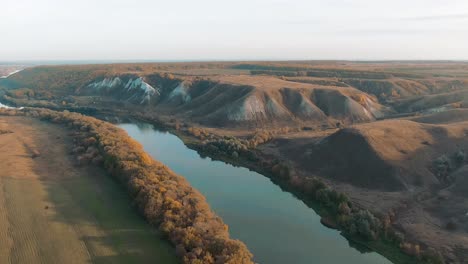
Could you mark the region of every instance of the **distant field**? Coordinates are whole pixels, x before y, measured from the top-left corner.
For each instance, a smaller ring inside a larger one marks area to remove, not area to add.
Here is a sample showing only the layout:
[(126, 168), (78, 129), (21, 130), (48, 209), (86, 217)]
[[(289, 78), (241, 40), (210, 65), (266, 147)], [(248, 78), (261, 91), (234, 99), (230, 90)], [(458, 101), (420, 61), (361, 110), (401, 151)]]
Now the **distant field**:
[[(75, 167), (67, 154), (66, 133), (53, 125), (43, 123), (31, 119), (15, 117), (0, 117), (0, 130), (14, 133), (0, 133), (0, 158), (2, 162), (0, 173), (0, 245), (0, 263), (178, 263), (172, 247), (135, 212), (124, 190), (97, 168)], [(30, 157), (34, 151), (39, 151), (41, 156), (34, 158)]]

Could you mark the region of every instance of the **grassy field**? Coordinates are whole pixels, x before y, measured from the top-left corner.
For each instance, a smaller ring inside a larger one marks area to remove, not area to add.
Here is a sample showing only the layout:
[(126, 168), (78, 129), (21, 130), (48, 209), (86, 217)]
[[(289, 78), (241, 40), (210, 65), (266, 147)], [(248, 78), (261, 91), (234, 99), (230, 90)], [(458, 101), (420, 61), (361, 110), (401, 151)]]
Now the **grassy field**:
[[(67, 135), (55, 126), (26, 118), (0, 117), (0, 128), (14, 132), (0, 135), (0, 158), (5, 166), (0, 172), (0, 245), (0, 263), (178, 263), (171, 246), (160, 237), (134, 210), (124, 190), (101, 170), (91, 167), (76, 167), (71, 161), (71, 156), (67, 155)], [(40, 156), (33, 159), (30, 154), (35, 151), (40, 151)]]

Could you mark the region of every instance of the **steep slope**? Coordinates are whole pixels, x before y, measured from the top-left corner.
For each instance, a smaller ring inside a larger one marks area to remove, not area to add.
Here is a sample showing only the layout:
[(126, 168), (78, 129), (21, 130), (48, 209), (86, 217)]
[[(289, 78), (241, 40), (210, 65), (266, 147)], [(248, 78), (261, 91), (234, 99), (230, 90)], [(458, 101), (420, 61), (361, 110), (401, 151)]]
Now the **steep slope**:
[(379, 104), (375, 98), (352, 88), (334, 87), (328, 87), (284, 81), (274, 77), (229, 76), (217, 77), (219, 78), (182, 80), (177, 85), (161, 88), (161, 94), (157, 109), (165, 110), (180, 116), (184, 116), (201, 123), (226, 126), (253, 125), (259, 126), (279, 123), (288, 124), (301, 124), (320, 125), (333, 123), (338, 120), (347, 123), (372, 121), (391, 111)]
[(111, 96), (119, 100), (131, 102), (137, 104), (148, 104), (153, 97), (157, 97), (160, 93), (159, 89), (153, 87), (144, 81), (142, 77), (134, 76), (116, 76), (118, 77), (105, 78), (100, 80), (96, 80), (80, 89), (76, 90), (76, 94), (81, 95), (94, 95)]
[(211, 126), (244, 126), (253, 127), (266, 126), (278, 124), (289, 125), (327, 126), (334, 125), (338, 122), (346, 123), (365, 122), (372, 121), (391, 112), (389, 108), (380, 105), (375, 97), (366, 94), (350, 87), (332, 87), (285, 81), (278, 78), (261, 76), (225, 76), (209, 78), (187, 77), (180, 77), (176, 78), (167, 74), (154, 74), (142, 77), (126, 74), (111, 76), (99, 77), (81, 86), (74, 91), (75, 95), (96, 95), (115, 98), (115, 100), (128, 102), (140, 105), (152, 105), (157, 112), (169, 114)]
[[(176, 76), (166, 73), (156, 73), (145, 75), (130, 73), (113, 73), (112, 68), (105, 70), (76, 69), (72, 67), (56, 68), (40, 67), (26, 70), (12, 79), (12, 88), (27, 87), (33, 90), (23, 89), (17, 93), (9, 93), (10, 97), (41, 100), (45, 98), (54, 100), (58, 103), (80, 101), (83, 105), (90, 100), (71, 100), (68, 96), (97, 96), (116, 101), (148, 106), (156, 112), (173, 116), (210, 126), (247, 127), (261, 127), (278, 125), (297, 126), (328, 127), (343, 123), (370, 122), (392, 112), (388, 107), (381, 106), (376, 98), (351, 87), (333, 86), (324, 86), (315, 84), (292, 82), (269, 76), (223, 75), (202, 78), (190, 76)], [(53, 83), (48, 87), (44, 75)]]
[[(152, 109), (211, 126), (228, 126), (257, 127), (277, 125), (322, 127), (373, 121), (393, 113), (390, 108), (382, 105), (388, 103), (402, 113), (414, 111), (443, 111), (463, 104), (468, 82), (461, 77), (439, 76), (432, 74), (412, 74), (387, 72), (383, 65), (353, 65), (360, 70), (353, 70), (346, 62), (341, 70), (338, 63), (332, 63), (327, 67), (314, 63), (275, 65), (262, 65), (259, 70), (306, 71), (306, 75), (300, 75), (297, 71), (297, 77), (278, 77), (261, 75), (219, 74), (219, 69), (225, 74), (232, 67), (246, 69), (251, 71), (259, 67), (248, 64), (224, 63), (226, 64), (207, 64), (203, 67), (216, 67), (204, 70), (206, 75), (199, 77), (189, 74), (201, 70), (202, 64), (127, 64), (103, 65), (45, 66), (29, 68), (4, 80), (0, 85), (8, 89), (29, 88), (34, 92), (27, 92), (28, 99), (55, 100), (57, 105), (63, 102), (74, 102), (66, 96), (95, 96), (106, 97), (106, 102), (112, 100), (148, 106), (147, 111)], [(178, 72), (188, 69), (184, 74), (170, 74), (171, 69)], [(98, 106), (97, 101), (92, 99), (93, 107)], [(87, 100), (76, 100), (85, 105)]]

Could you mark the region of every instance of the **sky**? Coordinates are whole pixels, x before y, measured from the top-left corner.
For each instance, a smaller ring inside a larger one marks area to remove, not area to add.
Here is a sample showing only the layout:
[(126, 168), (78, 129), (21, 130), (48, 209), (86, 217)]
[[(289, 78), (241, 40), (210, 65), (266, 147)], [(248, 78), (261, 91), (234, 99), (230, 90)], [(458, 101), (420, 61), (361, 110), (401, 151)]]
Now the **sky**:
[(0, 61), (27, 60), (151, 60), (162, 61), (185, 60), (376, 60), (468, 60), (468, 0), (252, 0), (84, 0), (0, 0)]

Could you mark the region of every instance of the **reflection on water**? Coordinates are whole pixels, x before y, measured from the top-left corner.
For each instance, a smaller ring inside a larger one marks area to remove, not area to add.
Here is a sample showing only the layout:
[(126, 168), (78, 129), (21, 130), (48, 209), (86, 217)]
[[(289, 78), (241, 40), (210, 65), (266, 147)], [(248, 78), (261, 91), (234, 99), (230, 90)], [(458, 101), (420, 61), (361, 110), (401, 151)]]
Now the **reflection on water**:
[(350, 246), (347, 240), (340, 235), (338, 231), (327, 228), (320, 223), (320, 217), (309, 207), (289, 193), (283, 191), (267, 178), (259, 174), (240, 167), (235, 167), (220, 161), (214, 161), (209, 158), (201, 158), (197, 152), (186, 147), (180, 139), (174, 135), (156, 130), (149, 124), (121, 124), (120, 127), (126, 130), (131, 136), (142, 144), (147, 152), (179, 174), (183, 176), (206, 197), (212, 209), (228, 224), (231, 236), (246, 243), (258, 263), (277, 264), (289, 263), (293, 264), (324, 263), (354, 263), (358, 264), (373, 263), (391, 263), (387, 259), (375, 253), (362, 253)]

